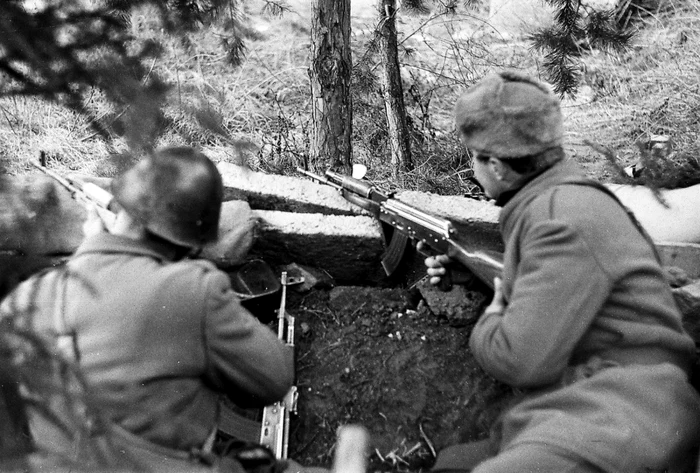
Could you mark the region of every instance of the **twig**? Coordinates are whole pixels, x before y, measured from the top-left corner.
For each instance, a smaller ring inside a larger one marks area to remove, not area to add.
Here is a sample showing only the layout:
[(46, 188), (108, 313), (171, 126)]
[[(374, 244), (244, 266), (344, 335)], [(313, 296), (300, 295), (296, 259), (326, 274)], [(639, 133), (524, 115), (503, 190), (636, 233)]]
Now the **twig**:
[(367, 302), (363, 302), (360, 306), (351, 313), (349, 318), (352, 319), (353, 319), (355, 315), (367, 305)]
[(436, 451), (432, 443), (426, 434), (424, 430), (421, 422), (418, 423), (420, 433), (430, 450), (433, 457), (434, 458), (438, 457), (437, 456)]

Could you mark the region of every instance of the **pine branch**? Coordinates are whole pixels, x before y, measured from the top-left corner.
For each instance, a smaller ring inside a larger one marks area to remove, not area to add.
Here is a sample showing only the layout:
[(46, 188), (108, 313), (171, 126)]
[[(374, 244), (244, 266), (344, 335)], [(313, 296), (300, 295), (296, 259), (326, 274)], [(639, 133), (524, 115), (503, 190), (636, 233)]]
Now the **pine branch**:
[(603, 11), (595, 11), (589, 14), (588, 21), (585, 27), (585, 34), (589, 39), (592, 48), (600, 49), (606, 51), (614, 51), (621, 52), (626, 50), (634, 36), (634, 32), (630, 29), (623, 29), (618, 26), (616, 20), (616, 12), (612, 10), (605, 10)]
[(263, 7), (263, 13), (278, 17), (291, 10), (289, 6), (285, 1), (281, 1), (265, 0), (265, 4)]
[(554, 25), (537, 31), (529, 37), (533, 50), (546, 54), (543, 65), (548, 79), (554, 86), (556, 92), (561, 96), (567, 95), (574, 97), (582, 77), (580, 59), (586, 50), (596, 48), (605, 51), (620, 51), (626, 49), (633, 37), (632, 31), (623, 29), (617, 24), (615, 11), (593, 11), (581, 12), (581, 3), (577, 0), (545, 0), (556, 9)]
[(580, 4), (579, 0), (545, 0), (545, 2), (553, 6), (556, 10), (555, 17), (556, 23), (561, 27), (568, 30), (574, 30), (580, 18), (580, 11), (579, 13)]
[(422, 14), (426, 14), (430, 12), (430, 10), (425, 3), (424, 0), (402, 0), (401, 4), (408, 14), (414, 14), (418, 15)]
[(581, 73), (577, 63), (571, 57), (553, 54), (546, 55), (543, 65), (548, 75), (547, 80), (554, 85), (554, 92), (562, 96), (567, 95), (572, 96), (576, 93), (579, 82), (580, 84)]
[(132, 147), (150, 148), (159, 132), (162, 115), (161, 109), (168, 87), (149, 67), (160, 55), (162, 48), (153, 40), (138, 41), (133, 37), (125, 19), (133, 8), (145, 5), (153, 5), (165, 31), (187, 41), (187, 32), (221, 19), (227, 34), (222, 41), (231, 64), (238, 64), (245, 53), (244, 39), (252, 34), (239, 18), (236, 0), (107, 0), (104, 4), (86, 3), (73, 0), (55, 0), (44, 8), (34, 12), (26, 11), (21, 0), (3, 0), (0, 5), (0, 79), (0, 96), (20, 95), (41, 97), (59, 103), (88, 118), (99, 135), (108, 138), (108, 132), (83, 105), (82, 94), (94, 87), (100, 88), (110, 102), (124, 113), (123, 122), (127, 127), (125, 136)]
[(578, 57), (581, 55), (581, 48), (577, 38), (581, 33), (577, 31), (573, 35), (571, 31), (567, 31), (555, 26), (550, 28), (542, 29), (538, 30), (529, 37), (533, 49), (540, 52), (548, 55)]

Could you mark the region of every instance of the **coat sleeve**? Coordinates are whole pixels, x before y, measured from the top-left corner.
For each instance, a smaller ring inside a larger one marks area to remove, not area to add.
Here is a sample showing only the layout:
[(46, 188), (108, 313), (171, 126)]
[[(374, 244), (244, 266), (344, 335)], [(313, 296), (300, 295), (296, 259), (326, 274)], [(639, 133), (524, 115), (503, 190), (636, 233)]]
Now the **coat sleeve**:
[(279, 339), (273, 331), (261, 323), (241, 305), (231, 288), (229, 278), (223, 273), (217, 270), (206, 273), (208, 305), (203, 328), (208, 379), (220, 390), (241, 407), (260, 407), (277, 401), (284, 397), (294, 381), (294, 362), (292, 349)]
[(591, 324), (611, 290), (611, 279), (596, 259), (596, 253), (578, 233), (564, 223), (550, 220), (535, 226), (529, 230), (521, 245), (521, 259), (517, 267), (511, 293), (507, 295), (508, 305), (503, 313), (485, 313), (477, 323), (470, 337), (470, 346), (474, 355), (483, 368), (497, 379), (516, 387), (534, 387), (546, 385), (558, 380), (569, 363), (572, 352)]
[[(4, 298), (0, 302), (0, 319), (4, 319), (12, 317), (16, 319), (15, 323), (22, 324), (30, 324), (34, 321), (33, 312), (38, 310), (40, 302), (46, 300), (50, 297), (47, 293), (50, 284), (54, 284), (53, 280), (46, 281), (47, 274), (51, 274), (55, 275), (56, 271), (44, 271), (24, 281), (17, 286)], [(31, 326), (34, 330), (38, 327)]]

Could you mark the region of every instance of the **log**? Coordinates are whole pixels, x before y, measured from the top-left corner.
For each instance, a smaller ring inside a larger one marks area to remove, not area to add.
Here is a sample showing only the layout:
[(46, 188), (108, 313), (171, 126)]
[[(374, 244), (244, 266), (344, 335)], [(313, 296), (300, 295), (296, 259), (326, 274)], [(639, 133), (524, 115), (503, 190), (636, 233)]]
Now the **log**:
[(673, 189), (659, 189), (660, 200), (651, 189), (646, 187), (620, 184), (608, 184), (607, 186), (621, 201), (624, 205), (630, 209), (641, 224), (655, 241), (661, 241), (695, 243), (700, 243), (700, 219), (697, 214), (697, 210), (700, 206), (700, 185), (696, 185), (685, 188)]
[[(230, 200), (223, 204), (219, 242), (204, 249), (203, 255), (224, 268), (240, 265), (252, 253), (284, 264), (295, 262), (323, 269), (343, 281), (369, 278), (367, 282), (381, 280), (380, 261), (384, 246), (382, 227), (367, 211), (346, 201), (335, 189), (307, 179), (254, 172), (242, 167), (223, 162), (218, 165), (229, 195), (236, 194), (248, 201)], [(43, 174), (36, 173), (15, 177), (5, 176), (0, 187), (0, 251), (27, 253), (38, 255), (70, 255), (81, 242), (84, 211), (65, 189)], [(629, 207), (658, 244), (666, 265), (679, 267), (692, 278), (700, 278), (700, 257), (693, 259), (700, 251), (683, 245), (700, 243), (700, 221), (693, 211), (700, 203), (700, 186), (661, 192), (669, 207), (664, 207), (648, 188), (610, 185), (614, 193)], [(499, 209), (490, 203), (457, 196), (441, 196), (423, 192), (399, 191), (395, 198), (426, 212), (452, 221), (465, 245), (502, 252), (498, 221)], [(108, 188), (110, 180), (77, 175), (72, 176)], [(422, 257), (414, 255), (413, 270), (415, 274), (422, 272)]]
[[(71, 255), (83, 240), (82, 228), (86, 215), (84, 207), (72, 198), (69, 192), (50, 178), (41, 174), (31, 174), (12, 178), (5, 177), (0, 192), (0, 251), (22, 253), (36, 256)], [(243, 263), (252, 244), (255, 226), (257, 221), (247, 203), (240, 201), (232, 201), (223, 203), (220, 226), (220, 238), (218, 242), (205, 248), (203, 253), (215, 261), (224, 261), (229, 267)], [(108, 189), (111, 180), (80, 175), (71, 175), (72, 178), (94, 183)]]
[(253, 171), (245, 167), (225, 162), (218, 162), (217, 167), (222, 176), (224, 186), (230, 195), (234, 195), (247, 201), (253, 209), (299, 213), (315, 213), (341, 215), (368, 215), (368, 213), (359, 207), (351, 204), (342, 197), (338, 191), (329, 186), (318, 184), (306, 178), (268, 174)]
[(50, 178), (43, 175), (28, 175), (19, 177), (4, 177), (0, 189), (0, 251), (14, 251), (45, 255), (64, 254), (74, 251), (82, 239), (81, 227), (85, 217), (83, 208), (72, 199), (69, 193)]
[[(320, 213), (326, 215), (372, 215), (358, 206), (350, 203), (334, 188), (314, 182), (304, 177), (300, 178), (267, 174), (255, 172), (243, 167), (221, 161), (217, 166), (222, 175), (225, 187), (235, 189), (243, 195), (253, 209), (308, 213)], [(499, 208), (489, 202), (470, 199), (459, 196), (443, 196), (429, 193), (412, 191), (400, 191), (394, 196), (399, 200), (426, 212), (452, 221), (465, 243), (496, 251), (502, 251), (503, 247), (498, 226)]]
[(498, 222), (500, 209), (490, 202), (472, 199), (459, 196), (446, 196), (414, 191), (402, 191), (396, 193), (396, 198), (401, 201), (433, 215), (450, 220), (457, 229), (460, 241), (468, 248), (477, 248), (503, 252), (503, 245)]
[(323, 269), (341, 284), (360, 281), (374, 285), (385, 278), (380, 265), (384, 244), (381, 226), (375, 218), (365, 216), (325, 215), (314, 213), (297, 213), (258, 210), (254, 211), (260, 220), (257, 236), (250, 255), (281, 264), (297, 263)]

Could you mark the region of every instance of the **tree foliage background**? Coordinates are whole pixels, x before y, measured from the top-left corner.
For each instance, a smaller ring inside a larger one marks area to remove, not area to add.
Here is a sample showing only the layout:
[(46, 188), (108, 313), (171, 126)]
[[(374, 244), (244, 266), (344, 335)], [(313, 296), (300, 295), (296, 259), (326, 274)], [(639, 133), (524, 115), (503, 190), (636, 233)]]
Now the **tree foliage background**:
[(622, 18), (630, 18), (626, 14), (632, 7), (637, 5), (633, 2), (607, 9), (595, 9), (578, 0), (546, 0), (556, 11), (554, 24), (540, 29), (530, 36), (534, 49), (544, 54), (543, 66), (546, 72), (548, 81), (554, 85), (555, 91), (560, 95), (575, 95), (581, 81), (582, 71), (580, 58), (591, 50), (614, 51), (623, 51), (628, 48), (634, 33), (629, 24)]
[[(169, 85), (149, 69), (149, 63), (162, 53), (159, 43), (151, 39), (138, 39), (132, 33), (128, 15), (132, 9), (145, 5), (155, 6), (164, 31), (178, 36), (186, 47), (188, 33), (218, 20), (228, 34), (221, 37), (222, 46), (232, 67), (239, 64), (245, 49), (244, 40), (249, 31), (239, 19), (237, 2), (229, 0), (108, 0), (93, 2), (78, 0), (53, 0), (45, 3), (39, 2), (31, 9), (24, 0), (5, 0), (0, 5), (0, 68), (4, 78), (0, 84), (0, 96), (39, 96), (62, 104), (79, 113), (91, 115), (91, 111), (84, 107), (84, 94), (92, 88), (100, 89), (107, 100), (122, 110), (123, 133), (134, 148), (150, 148), (158, 130), (164, 96)], [(108, 132), (99, 120), (91, 120), (99, 134), (107, 136)]]
[[(284, 1), (187, 0), (35, 0), (35, 7), (27, 10), (25, 0), (0, 1), (0, 97), (43, 97), (88, 118), (96, 136), (101, 136), (109, 154), (118, 152), (110, 138), (123, 138), (131, 150), (146, 150), (158, 144), (166, 128), (175, 130), (189, 144), (240, 146), (255, 169), (289, 174), (308, 155), (310, 123), (308, 105), (308, 51), (278, 38), (295, 64), (273, 64), (257, 50), (247, 57), (248, 47), (259, 42), (261, 33), (250, 23), (247, 10), (252, 3), (265, 5), (253, 14), (280, 15), (308, 36), (308, 17), (299, 22)], [(466, 154), (449, 133), (450, 99), (488, 71), (505, 67), (526, 68), (553, 82), (562, 96), (577, 96), (581, 84), (591, 85), (591, 68), (585, 65), (588, 54), (606, 50), (616, 57), (629, 55), (637, 18), (654, 13), (653, 0), (631, 0), (620, 3), (626, 8), (600, 13), (575, 0), (548, 0), (558, 12), (553, 25), (533, 35), (527, 45), (535, 50), (523, 61), (515, 61), (516, 49), (508, 54), (468, 31), (481, 23), (488, 6), (486, 0), (397, 0), (397, 47), (414, 170), (406, 170), (402, 186), (448, 194), (473, 190)], [(370, 176), (391, 187), (396, 181), (390, 162), (389, 131), (378, 79), (383, 57), (378, 53), (381, 16), (375, 9), (370, 35), (361, 29), (352, 32), (353, 62), (351, 94), (353, 106), (353, 160), (374, 160)], [(217, 79), (177, 76), (186, 70), (164, 71), (164, 37), (190, 55), (186, 67), (200, 68), (217, 62)], [(159, 35), (141, 35), (129, 21), (130, 12), (148, 5), (156, 12), (148, 19), (159, 22)], [(196, 35), (209, 29), (218, 43), (218, 53), (203, 47)], [(247, 84), (231, 84), (242, 64), (258, 64), (259, 71), (245, 70)], [(265, 111), (228, 108), (241, 97)], [(197, 99), (184, 102), (185, 90), (199, 88)], [(440, 38), (425, 33), (438, 25), (444, 30)], [(175, 115), (166, 106), (174, 98), (179, 101)], [(84, 135), (75, 145), (91, 142)], [(247, 132), (251, 143), (239, 141)], [(230, 83), (219, 82), (226, 74)]]
[[(252, 33), (241, 19), (239, 2), (232, 0), (105, 0), (94, 2), (79, 0), (52, 0), (29, 9), (25, 0), (5, 0), (0, 6), (0, 71), (9, 79), (0, 83), (0, 95), (36, 95), (57, 101), (80, 113), (90, 113), (82, 105), (83, 94), (89, 87), (98, 87), (108, 100), (126, 110), (120, 122), (130, 143), (137, 147), (148, 147), (157, 132), (163, 96), (169, 86), (149, 69), (149, 62), (161, 55), (160, 45), (154, 40), (138, 40), (132, 33), (128, 18), (130, 10), (147, 4), (155, 6), (164, 31), (179, 37), (186, 47), (188, 33), (216, 22), (224, 27), (226, 34), (221, 36), (221, 44), (231, 67), (239, 64), (245, 52), (245, 41)], [(571, 59), (581, 56), (584, 47), (581, 43), (586, 38), (590, 47), (623, 47), (631, 34), (614, 29), (612, 12), (584, 12), (579, 0), (549, 0), (559, 11), (556, 26), (538, 33), (532, 38), (536, 47), (548, 53), (544, 64), (560, 92), (573, 93), (579, 76)], [(457, 11), (461, 3), (468, 8), (475, 7), (475, 0), (455, 1), (404, 0), (399, 6), (408, 14), (450, 14)], [(284, 2), (268, 1), (265, 8), (269, 13), (280, 14), (288, 8)], [(368, 52), (376, 51), (378, 35), (368, 46)], [(96, 119), (94, 125), (102, 135), (108, 133)]]

